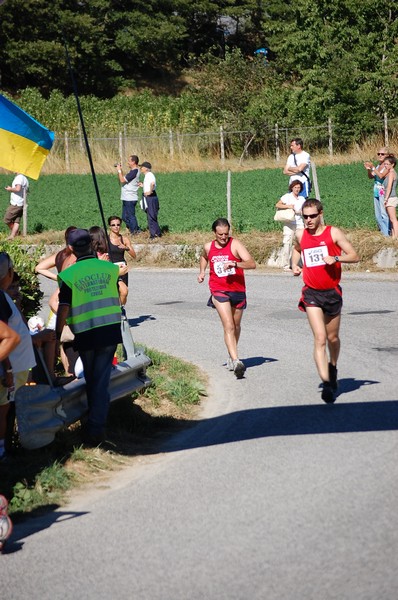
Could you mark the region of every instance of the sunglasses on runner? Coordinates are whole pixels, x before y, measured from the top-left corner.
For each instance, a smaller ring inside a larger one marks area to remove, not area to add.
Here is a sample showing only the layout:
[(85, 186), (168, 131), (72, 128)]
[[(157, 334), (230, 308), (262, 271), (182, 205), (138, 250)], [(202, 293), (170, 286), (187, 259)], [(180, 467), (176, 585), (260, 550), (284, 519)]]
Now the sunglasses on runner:
[(302, 215), (304, 220), (310, 219), (314, 219), (321, 213), (315, 213), (307, 215), (304, 214)]

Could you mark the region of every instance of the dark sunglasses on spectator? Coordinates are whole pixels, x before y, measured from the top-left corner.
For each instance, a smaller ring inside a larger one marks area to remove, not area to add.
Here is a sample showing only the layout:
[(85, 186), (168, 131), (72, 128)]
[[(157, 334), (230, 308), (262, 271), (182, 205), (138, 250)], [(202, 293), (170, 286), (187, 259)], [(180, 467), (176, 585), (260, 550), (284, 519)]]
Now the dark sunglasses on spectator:
[(321, 213), (316, 213), (307, 215), (304, 214), (302, 215), (304, 220), (309, 219), (314, 219)]
[(380, 156), (384, 156), (387, 154), (385, 153), (378, 152), (377, 155)]
[(114, 226), (120, 227), (122, 225), (119, 223), (112, 223), (109, 225)]

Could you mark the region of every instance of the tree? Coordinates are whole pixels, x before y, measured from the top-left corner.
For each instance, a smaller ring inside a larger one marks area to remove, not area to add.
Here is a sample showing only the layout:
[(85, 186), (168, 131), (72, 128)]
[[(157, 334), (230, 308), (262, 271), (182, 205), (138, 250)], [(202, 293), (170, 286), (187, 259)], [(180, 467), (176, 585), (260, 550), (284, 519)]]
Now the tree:
[(285, 3), (282, 16), (279, 5), (272, 3), (269, 8), (271, 18), (268, 23), (270, 40), (278, 58), (273, 68), (289, 83), (296, 97), (297, 107), (289, 113), (289, 122), (319, 122), (331, 115), (343, 131), (349, 131), (357, 136), (372, 129), (376, 119), (381, 117), (386, 107), (386, 100), (388, 96), (390, 117), (397, 115), (396, 93), (397, 89), (393, 66), (397, 64), (397, 9), (375, 10), (374, 2), (370, 0), (319, 0), (315, 3), (310, 0), (291, 0)]

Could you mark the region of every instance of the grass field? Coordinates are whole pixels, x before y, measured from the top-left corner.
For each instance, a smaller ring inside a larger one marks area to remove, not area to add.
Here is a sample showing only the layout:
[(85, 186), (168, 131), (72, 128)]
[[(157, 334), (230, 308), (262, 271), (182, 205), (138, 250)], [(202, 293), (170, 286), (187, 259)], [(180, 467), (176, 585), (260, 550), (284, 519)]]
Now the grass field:
[[(183, 173), (162, 173), (157, 175), (158, 191), (160, 203), (159, 223), (164, 230), (173, 233), (193, 231), (209, 231), (214, 220), (221, 216), (226, 216), (226, 188), (227, 174), (222, 172), (187, 172)], [(72, 224), (83, 228), (101, 224), (96, 195), (91, 175), (42, 175), (38, 181), (32, 181), (28, 198), (28, 233), (52, 230), (60, 231)], [(377, 229), (373, 211), (372, 186), (361, 163), (323, 166), (316, 168), (321, 198), (324, 204), (326, 221), (346, 229)], [(280, 230), (280, 226), (273, 221), (274, 206), (280, 196), (287, 191), (288, 178), (282, 174), (282, 168), (232, 172), (231, 186), (232, 204), (232, 220), (235, 231), (246, 232), (255, 229), (266, 232)], [(121, 213), (120, 188), (115, 174), (106, 175), (100, 174), (97, 179), (105, 216)], [(9, 202), (9, 194), (4, 191), (0, 196), (0, 209), (3, 215)], [(1, 174), (0, 179), (1, 190), (12, 182), (12, 175)], [(142, 227), (146, 228), (146, 215), (137, 207), (138, 221)], [(6, 232), (6, 227), (2, 222), (0, 232)]]

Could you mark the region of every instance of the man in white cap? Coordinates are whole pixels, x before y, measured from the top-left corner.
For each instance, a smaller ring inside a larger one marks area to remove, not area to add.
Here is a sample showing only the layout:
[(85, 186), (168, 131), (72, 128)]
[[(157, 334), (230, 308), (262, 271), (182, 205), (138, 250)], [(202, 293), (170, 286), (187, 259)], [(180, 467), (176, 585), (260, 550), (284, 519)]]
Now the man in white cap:
[(83, 430), (83, 442), (89, 446), (96, 446), (105, 440), (105, 429), (110, 400), (109, 385), (113, 359), (118, 343), (122, 343), (121, 330), (121, 310), (118, 289), (119, 266), (110, 262), (98, 259), (92, 251), (90, 233), (84, 229), (75, 229), (68, 234), (67, 242), (77, 259), (76, 263), (58, 274), (60, 288), (56, 327), (56, 337), (59, 342), (66, 321), (75, 335), (74, 348), (78, 351), (83, 364), (88, 404), (88, 419)]
[(144, 181), (139, 184), (143, 191), (142, 201), (143, 203), (143, 208), (147, 215), (148, 226), (151, 240), (161, 237), (161, 232), (157, 218), (159, 210), (159, 202), (156, 190), (156, 180), (155, 175), (151, 172), (152, 166), (150, 162), (143, 162), (141, 165), (141, 170), (144, 175)]

